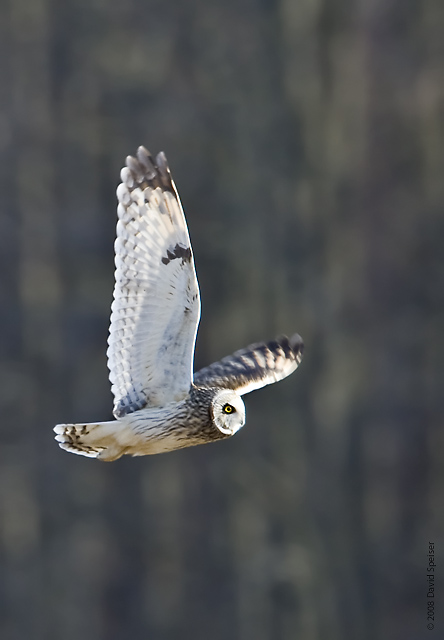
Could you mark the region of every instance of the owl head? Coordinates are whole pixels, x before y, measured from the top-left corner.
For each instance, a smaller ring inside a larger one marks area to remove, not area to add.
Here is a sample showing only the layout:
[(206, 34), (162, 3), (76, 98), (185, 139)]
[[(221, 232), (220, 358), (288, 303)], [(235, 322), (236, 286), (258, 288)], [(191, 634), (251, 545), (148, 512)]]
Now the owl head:
[(220, 432), (228, 436), (233, 435), (245, 424), (245, 406), (240, 396), (235, 392), (229, 389), (225, 389), (218, 392), (212, 399), (210, 407), (210, 414), (214, 424)]

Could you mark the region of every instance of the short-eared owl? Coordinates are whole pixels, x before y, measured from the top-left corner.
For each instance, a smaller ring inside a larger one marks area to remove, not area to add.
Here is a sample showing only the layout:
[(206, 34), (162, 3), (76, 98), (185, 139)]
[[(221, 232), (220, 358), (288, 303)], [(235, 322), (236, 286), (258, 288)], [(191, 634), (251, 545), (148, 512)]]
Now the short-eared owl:
[(109, 461), (114, 460), (125, 454), (136, 456), (165, 452), (229, 437), (237, 432), (245, 423), (245, 408), (241, 395), (283, 379), (294, 371), (302, 360), (303, 342), (299, 335), (279, 338), (275, 341), (251, 345), (193, 374), (193, 361), (195, 341), (200, 314), (200, 299), (191, 246), (183, 211), (164, 153), (159, 153), (155, 160), (144, 147), (139, 147), (136, 158), (129, 156), (121, 173), (122, 183), (117, 187), (118, 209), (117, 238), (115, 244), (115, 285), (107, 355), (114, 398), (114, 421), (88, 424), (61, 424), (54, 428), (60, 447), (73, 453)]

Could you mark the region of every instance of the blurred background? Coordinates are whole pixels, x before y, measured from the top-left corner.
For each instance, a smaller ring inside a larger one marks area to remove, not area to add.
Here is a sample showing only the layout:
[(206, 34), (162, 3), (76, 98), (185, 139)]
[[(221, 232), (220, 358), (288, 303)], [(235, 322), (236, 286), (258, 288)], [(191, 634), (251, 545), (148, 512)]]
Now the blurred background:
[[(441, 0), (169, 0), (126, 0), (4, 0), (0, 4), (0, 252), (1, 267), (0, 636), (3, 640), (227, 640), (415, 640), (440, 636), (444, 615), (444, 585), (437, 583), (435, 631), (427, 630), (427, 557), (429, 540), (436, 545), (437, 582), (444, 574), (443, 540), (444, 456), (443, 416), (444, 312), (444, 12)], [(112, 403), (105, 354), (113, 281), (113, 247), (116, 219), (115, 191), (125, 156), (141, 145), (166, 152), (187, 216), (202, 294), (203, 314), (196, 352), (196, 369), (250, 343), (298, 331), (307, 345), (301, 369), (285, 381), (247, 397), (247, 426), (230, 441), (164, 455), (102, 463), (62, 452), (52, 438), (56, 422), (111, 420)]]

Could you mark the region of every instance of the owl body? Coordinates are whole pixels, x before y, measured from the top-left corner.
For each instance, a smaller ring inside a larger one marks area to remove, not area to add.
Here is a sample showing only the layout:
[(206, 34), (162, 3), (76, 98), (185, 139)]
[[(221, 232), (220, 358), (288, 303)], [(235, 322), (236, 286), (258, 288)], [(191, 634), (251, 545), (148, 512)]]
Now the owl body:
[(160, 153), (154, 159), (144, 147), (139, 147), (136, 158), (128, 156), (121, 174), (122, 183), (117, 188), (118, 208), (117, 238), (115, 244), (115, 284), (107, 352), (114, 403), (114, 421), (95, 423), (57, 425), (54, 429), (60, 447), (70, 452), (103, 460), (114, 460), (125, 454), (137, 456), (166, 452), (226, 438), (236, 433), (245, 424), (245, 406), (240, 396), (287, 377), (297, 368), (302, 359), (303, 341), (297, 333), (289, 339), (285, 336), (266, 343), (253, 344), (193, 374), (194, 347), (200, 316), (200, 296), (189, 235), (181, 203), (164, 154)]
[(55, 429), (66, 450), (107, 461), (113, 461), (125, 454), (136, 456), (157, 454), (228, 438), (245, 424), (245, 408), (242, 400), (234, 391), (217, 388), (200, 388), (193, 385), (187, 397), (179, 402), (173, 402), (161, 407), (146, 408), (121, 416), (115, 421), (96, 423), (61, 425)]

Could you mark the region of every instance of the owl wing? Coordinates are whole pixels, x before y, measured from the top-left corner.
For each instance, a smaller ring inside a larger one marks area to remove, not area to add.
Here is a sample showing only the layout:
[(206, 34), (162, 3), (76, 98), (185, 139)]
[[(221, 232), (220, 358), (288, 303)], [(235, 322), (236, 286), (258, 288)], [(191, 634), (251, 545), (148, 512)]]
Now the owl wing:
[(117, 238), (115, 244), (115, 284), (107, 352), (113, 394), (115, 398), (114, 413), (116, 418), (147, 406), (159, 406), (182, 399), (188, 394), (191, 383), (195, 340), (200, 314), (200, 299), (191, 246), (183, 210), (164, 153), (158, 154), (155, 160), (144, 147), (139, 147), (136, 158), (129, 156), (121, 173), (122, 182), (117, 189), (118, 209)]
[(194, 374), (194, 385), (202, 387), (219, 387), (233, 389), (240, 395), (242, 395), (283, 379), (292, 373), (301, 362), (304, 348), (303, 341), (299, 335), (295, 334), (291, 339), (283, 336), (272, 342), (254, 344), (242, 349), (203, 369)]

